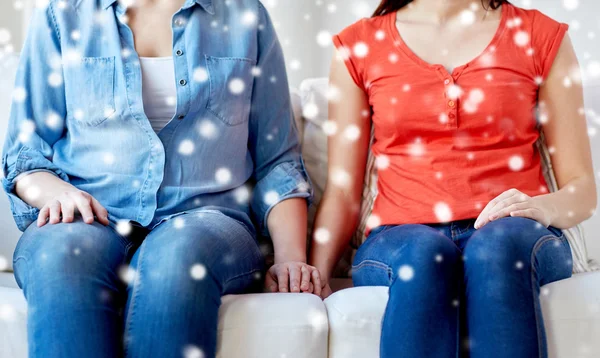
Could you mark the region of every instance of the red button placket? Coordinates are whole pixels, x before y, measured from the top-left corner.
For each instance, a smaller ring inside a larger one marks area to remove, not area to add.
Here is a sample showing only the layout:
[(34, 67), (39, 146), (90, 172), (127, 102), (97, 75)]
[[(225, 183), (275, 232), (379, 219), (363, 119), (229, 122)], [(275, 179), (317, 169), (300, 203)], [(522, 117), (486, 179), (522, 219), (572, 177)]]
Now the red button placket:
[(458, 98), (450, 98), (448, 95), (450, 88), (455, 84), (454, 79), (450, 75), (446, 75), (446, 76), (443, 82), (444, 84), (444, 94), (446, 113), (448, 119), (447, 126), (451, 128), (458, 128)]

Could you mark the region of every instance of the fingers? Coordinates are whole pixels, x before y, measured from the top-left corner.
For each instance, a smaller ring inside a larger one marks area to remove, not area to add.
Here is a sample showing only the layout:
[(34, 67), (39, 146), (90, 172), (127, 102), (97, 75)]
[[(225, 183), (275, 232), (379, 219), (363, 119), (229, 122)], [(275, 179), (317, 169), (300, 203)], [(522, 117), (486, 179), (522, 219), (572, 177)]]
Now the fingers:
[(310, 279), (311, 279), (310, 275), (310, 271), (307, 265), (302, 265), (301, 268), (302, 277), (301, 286), (300, 286), (303, 292), (304, 291), (305, 292), (309, 290)]
[(528, 208), (528, 209), (513, 211), (508, 214), (512, 217), (522, 217), (532, 219), (541, 222), (540, 218), (535, 214), (538, 214), (536, 210), (532, 208)]
[(518, 202), (520, 203), (515, 203), (510, 205), (491, 215), (490, 216), (490, 220), (493, 221), (498, 219), (499, 218), (505, 217), (509, 216), (511, 212), (512, 212), (529, 209), (530, 207), (529, 203), (527, 202)]
[(321, 296), (322, 290), (322, 285), (320, 277), (320, 272), (316, 268), (312, 271), (311, 276), (312, 282), (314, 286), (314, 293), (319, 296)]
[(49, 216), (49, 208), (46, 204), (40, 211), (39, 216), (38, 214), (37, 225), (39, 227), (41, 227), (45, 225), (47, 220)]
[(104, 225), (109, 225), (108, 215), (108, 211), (93, 197), (91, 199), (91, 204), (93, 211), (96, 215), (98, 221)]
[(276, 272), (276, 275), (278, 283), (279, 292), (289, 292), (288, 285), (289, 287), (289, 272), (287, 267), (285, 266), (279, 266)]
[(507, 208), (515, 204), (524, 202), (529, 197), (522, 193), (518, 193), (499, 202), (488, 212), (488, 216), (489, 220), (494, 220), (498, 218), (500, 213)]
[(91, 196), (84, 192), (79, 192), (76, 194), (71, 195), (74, 199), (78, 209), (85, 223), (90, 224), (94, 222), (93, 212), (91, 206)]
[(49, 214), (50, 212), (49, 223), (51, 224), (55, 224), (59, 222), (60, 222), (61, 206), (60, 202), (56, 200), (53, 201), (48, 204), (49, 208)]
[(311, 293), (310, 294), (314, 293), (314, 286), (312, 282), (309, 282), (309, 286), (307, 290), (303, 292), (307, 293)]
[(273, 293), (278, 291), (278, 285), (276, 280), (275, 279), (273, 271), (276, 270), (272, 267), (268, 270), (266, 275), (265, 280), (264, 286), (267, 291)]
[(291, 292), (299, 293), (302, 286), (300, 282), (303, 275), (300, 268), (291, 265), (289, 269), (290, 293)]
[(60, 198), (60, 200), (62, 213), (62, 222), (65, 223), (69, 223), (73, 222), (74, 219), (75, 205), (73, 200), (67, 196)]
[(482, 211), (476, 220), (474, 227), (478, 230), (480, 228), (489, 222), (489, 215), (492, 209), (500, 202), (506, 199), (516, 195), (522, 193), (516, 189), (511, 189), (506, 191), (499, 195), (488, 203)]

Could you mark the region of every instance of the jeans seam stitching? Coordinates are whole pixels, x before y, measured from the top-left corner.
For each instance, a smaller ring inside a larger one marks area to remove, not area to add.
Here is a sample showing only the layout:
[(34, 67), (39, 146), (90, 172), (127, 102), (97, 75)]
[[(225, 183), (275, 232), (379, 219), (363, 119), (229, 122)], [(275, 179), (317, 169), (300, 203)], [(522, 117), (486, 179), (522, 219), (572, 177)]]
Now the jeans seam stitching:
[[(536, 281), (537, 271), (535, 267), (534, 262), (536, 255), (540, 247), (544, 244), (553, 240), (558, 240), (560, 239), (553, 234), (549, 235), (546, 235), (539, 239), (533, 247), (530, 259), (531, 275), (531, 286), (533, 297), (534, 308), (534, 312), (536, 323), (536, 329), (538, 345), (538, 358), (544, 358), (542, 344), (541, 340), (540, 323), (539, 311), (540, 307), (539, 301), (539, 297), (536, 297), (536, 291), (535, 287)], [(542, 325), (541, 329), (545, 329)]]
[[(134, 279), (132, 290), (132, 295), (129, 309), (126, 321), (126, 326), (124, 331), (126, 335), (125, 337), (128, 338), (131, 331), (132, 321), (133, 316), (135, 308), (136, 298), (139, 294), (139, 288), (141, 284), (140, 278), (142, 269), (143, 260), (143, 255), (145, 252), (145, 246), (140, 248), (140, 255), (137, 262), (136, 273)], [(125, 355), (127, 355), (128, 346), (126, 339), (123, 348)]]
[(256, 268), (241, 274), (239, 274), (229, 279), (222, 284), (223, 288), (228, 284), (233, 281), (244, 276), (245, 276), (256, 273), (256, 272), (260, 272), (263, 270), (259, 269), (256, 269)]

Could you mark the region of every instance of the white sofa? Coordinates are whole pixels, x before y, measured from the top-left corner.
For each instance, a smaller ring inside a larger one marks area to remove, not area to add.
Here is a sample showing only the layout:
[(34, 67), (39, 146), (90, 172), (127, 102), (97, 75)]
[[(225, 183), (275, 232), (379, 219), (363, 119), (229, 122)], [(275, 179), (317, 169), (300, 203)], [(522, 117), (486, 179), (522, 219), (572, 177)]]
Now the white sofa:
[[(314, 295), (298, 294), (262, 294), (226, 296), (220, 311), (218, 356), (224, 358), (250, 357), (263, 358), (319, 358), (323, 357), (342, 358), (374, 358), (378, 356), (380, 325), (387, 298), (387, 290), (383, 287), (364, 287), (339, 290), (323, 302)], [(550, 358), (600, 357), (600, 272), (577, 275), (570, 279), (544, 286), (542, 300), (549, 340)], [(0, 358), (21, 358), (27, 356), (26, 337), (26, 303), (11, 273), (0, 273)], [(300, 91), (294, 91), (293, 98), (304, 143), (307, 166), (319, 171), (311, 174), (317, 185), (317, 190), (322, 190), (324, 157), (326, 149), (320, 136), (322, 132), (318, 121), (302, 119), (301, 103), (314, 102), (314, 98), (322, 98), (323, 86), (313, 86), (324, 81), (307, 81)], [(20, 236), (14, 225), (5, 195), (0, 195), (0, 261), (4, 258), (10, 263), (14, 245)], [(16, 59), (0, 60), (0, 142), (3, 142)], [(349, 287), (351, 283), (346, 279), (333, 282), (337, 288)], [(326, 113), (325, 102), (316, 100), (320, 113)]]

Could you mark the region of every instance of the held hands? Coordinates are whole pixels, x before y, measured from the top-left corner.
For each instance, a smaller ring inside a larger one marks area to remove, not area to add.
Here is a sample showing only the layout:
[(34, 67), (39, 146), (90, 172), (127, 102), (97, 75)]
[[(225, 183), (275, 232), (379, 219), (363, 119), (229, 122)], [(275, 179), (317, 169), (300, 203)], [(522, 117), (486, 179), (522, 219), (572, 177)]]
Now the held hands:
[(104, 225), (109, 225), (107, 210), (93, 197), (88, 193), (73, 187), (73, 189), (67, 189), (47, 202), (41, 209), (37, 221), (38, 227), (45, 226), (47, 218), (49, 224), (56, 224), (60, 222), (62, 213), (62, 223), (69, 223), (73, 222), (75, 213), (78, 211), (82, 216), (84, 222), (90, 224), (94, 222), (94, 214), (96, 215), (98, 222)]
[(321, 297), (323, 289), (323, 284), (321, 280), (319, 271), (314, 267), (302, 262), (297, 262), (292, 261), (274, 264), (267, 272), (265, 282), (265, 288), (267, 292), (272, 292), (313, 293)]
[(545, 196), (541, 195), (535, 197), (531, 197), (523, 193), (516, 189), (511, 189), (504, 192), (489, 202), (480, 214), (475, 223), (474, 227), (478, 229), (490, 222), (503, 217), (523, 217), (535, 220), (546, 227), (550, 226), (554, 217), (556, 216), (556, 210), (545, 201)]

